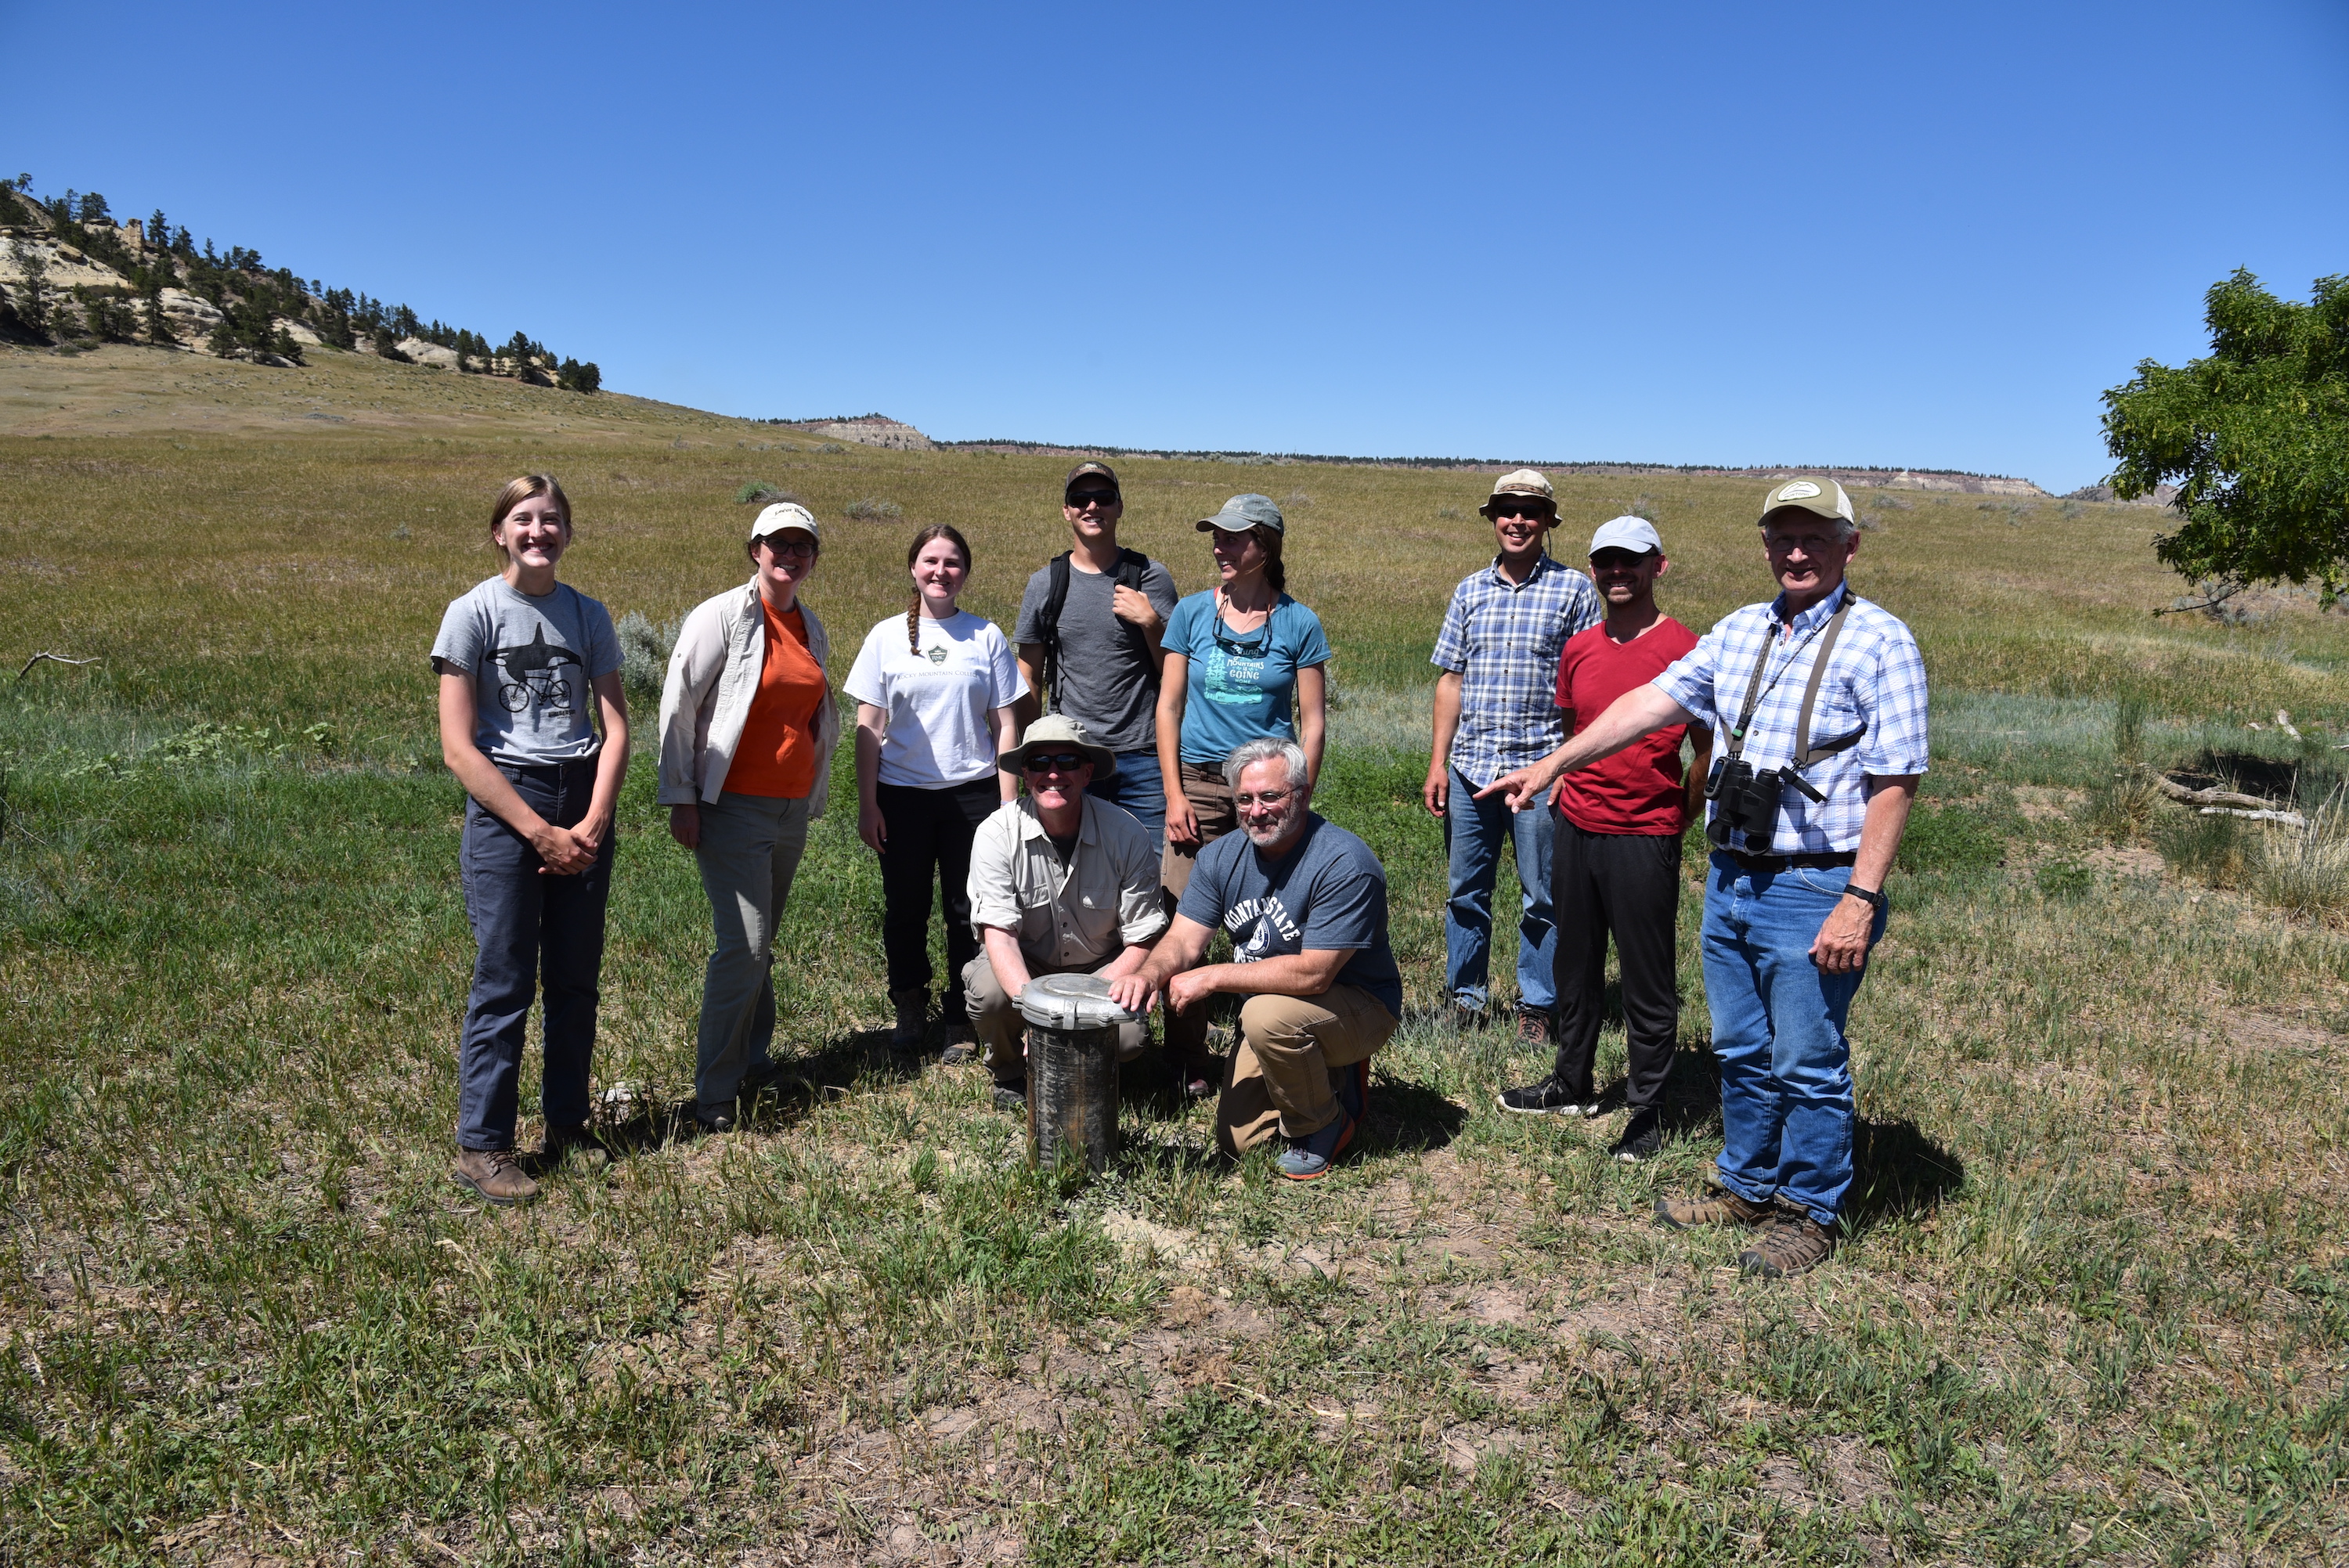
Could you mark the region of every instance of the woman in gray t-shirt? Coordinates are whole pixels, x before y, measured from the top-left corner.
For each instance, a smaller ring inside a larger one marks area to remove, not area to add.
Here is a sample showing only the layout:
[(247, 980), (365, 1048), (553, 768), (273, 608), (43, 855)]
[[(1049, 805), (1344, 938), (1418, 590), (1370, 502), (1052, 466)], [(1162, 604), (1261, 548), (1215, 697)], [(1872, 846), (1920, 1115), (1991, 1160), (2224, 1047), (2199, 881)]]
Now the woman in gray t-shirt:
[(460, 844), (460, 874), (478, 954), (460, 1044), (457, 1181), (493, 1203), (514, 1204), (536, 1196), (538, 1184), (520, 1168), (514, 1150), (519, 1076), (529, 1010), (543, 982), (543, 1161), (552, 1165), (574, 1147), (595, 1158), (604, 1151), (588, 1130), (588, 1083), (613, 851), (614, 808), (626, 774), (628, 732), (616, 633), (605, 605), (555, 581), (556, 563), (573, 538), (569, 503), (552, 478), (534, 474), (508, 482), (492, 510), (489, 534), (504, 569), (450, 603), (432, 648), (444, 759), (469, 794)]

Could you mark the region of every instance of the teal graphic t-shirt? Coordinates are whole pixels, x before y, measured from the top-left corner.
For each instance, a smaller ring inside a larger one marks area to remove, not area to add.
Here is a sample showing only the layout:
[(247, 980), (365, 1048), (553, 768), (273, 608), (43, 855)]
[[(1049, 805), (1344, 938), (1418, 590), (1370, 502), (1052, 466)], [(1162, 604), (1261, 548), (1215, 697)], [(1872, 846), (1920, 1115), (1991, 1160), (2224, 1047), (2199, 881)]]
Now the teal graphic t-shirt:
[(1165, 649), (1186, 657), (1186, 692), (1179, 753), (1184, 763), (1217, 766), (1241, 743), (1263, 738), (1298, 739), (1293, 717), (1297, 670), (1326, 665), (1331, 655), (1318, 615), (1285, 594), (1278, 597), (1264, 626), (1243, 635), (1220, 624), (1214, 590), (1186, 596), (1176, 607), (1161, 639)]

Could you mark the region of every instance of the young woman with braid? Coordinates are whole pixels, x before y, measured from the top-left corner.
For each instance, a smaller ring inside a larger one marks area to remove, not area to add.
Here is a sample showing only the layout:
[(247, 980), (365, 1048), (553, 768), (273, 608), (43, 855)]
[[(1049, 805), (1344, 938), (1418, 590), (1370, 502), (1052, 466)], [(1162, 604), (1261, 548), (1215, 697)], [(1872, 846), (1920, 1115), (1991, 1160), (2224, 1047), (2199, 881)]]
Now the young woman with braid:
[(890, 999), (895, 1011), (892, 1049), (916, 1052), (926, 1036), (931, 970), (928, 943), (933, 874), (940, 883), (947, 937), (948, 987), (941, 1011), (952, 1038), (947, 1059), (958, 1062), (973, 1055), (960, 975), (980, 949), (970, 921), (968, 884), (972, 841), (978, 825), (1018, 791), (1017, 778), (998, 769), (997, 758), (1018, 746), (1013, 704), (1029, 693), (1008, 638), (996, 624), (956, 606), (974, 562), (965, 537), (949, 525), (933, 524), (916, 533), (906, 556), (915, 593), (905, 615), (882, 621), (867, 634), (843, 688), (856, 704), (855, 744), (860, 837), (880, 856), (885, 894), (884, 938)]

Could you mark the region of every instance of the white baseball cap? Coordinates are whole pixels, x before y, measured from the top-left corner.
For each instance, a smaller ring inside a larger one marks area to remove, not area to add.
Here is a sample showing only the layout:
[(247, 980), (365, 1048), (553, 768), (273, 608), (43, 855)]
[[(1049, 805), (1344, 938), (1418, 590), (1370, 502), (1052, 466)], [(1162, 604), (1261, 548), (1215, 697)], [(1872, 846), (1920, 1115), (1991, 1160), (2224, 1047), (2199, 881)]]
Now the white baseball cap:
[(1605, 549), (1622, 549), (1635, 553), (1661, 552), (1663, 548), (1660, 537), (1651, 523), (1640, 517), (1625, 515), (1614, 518), (1601, 524), (1592, 537), (1589, 552), (1593, 555)]
[(816, 519), (803, 507), (792, 502), (777, 502), (765, 507), (756, 517), (750, 536), (753, 541), (788, 531), (799, 531), (820, 542), (820, 531)]

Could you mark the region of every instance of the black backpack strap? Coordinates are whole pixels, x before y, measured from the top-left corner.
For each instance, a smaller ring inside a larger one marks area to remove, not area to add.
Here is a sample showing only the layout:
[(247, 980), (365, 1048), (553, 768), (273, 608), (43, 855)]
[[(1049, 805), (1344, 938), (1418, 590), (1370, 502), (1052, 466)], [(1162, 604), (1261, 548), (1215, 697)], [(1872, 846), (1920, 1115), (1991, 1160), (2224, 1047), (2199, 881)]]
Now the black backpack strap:
[(1042, 691), (1038, 694), (1044, 713), (1057, 711), (1060, 683), (1060, 659), (1059, 622), (1068, 593), (1071, 571), (1070, 552), (1064, 552), (1052, 558), (1048, 565), (1048, 586), (1046, 598), (1040, 611), (1037, 624), (1043, 649)]
[(1115, 579), (1119, 584), (1139, 592), (1150, 563), (1149, 558), (1143, 552), (1130, 549), (1122, 549)]

